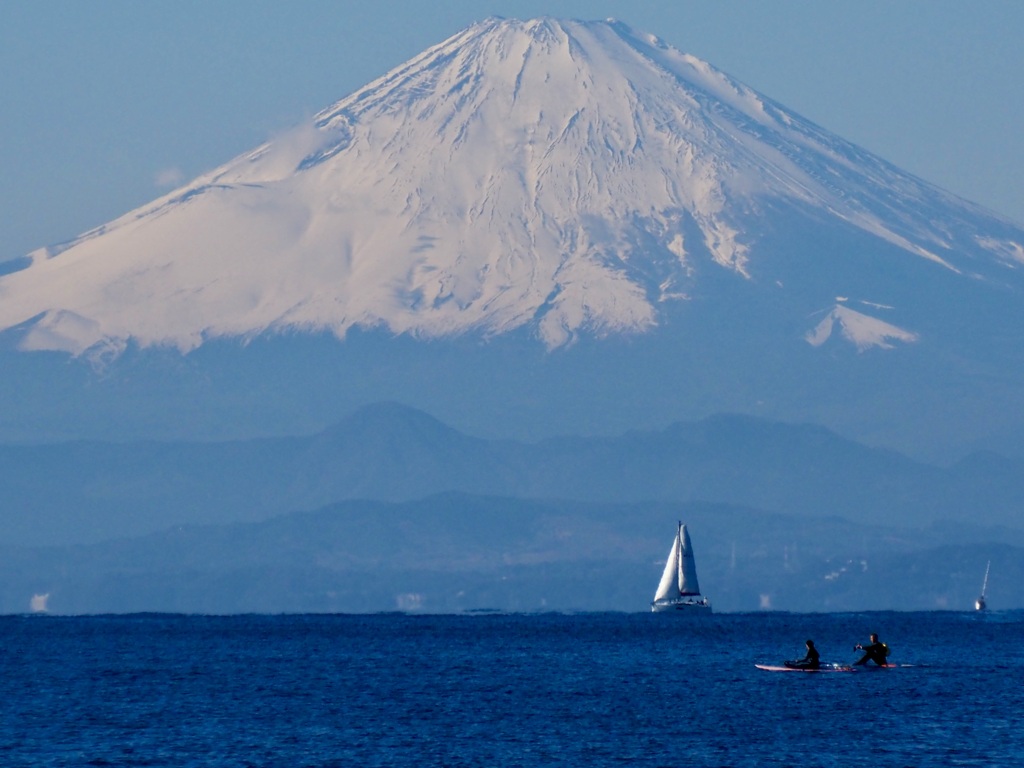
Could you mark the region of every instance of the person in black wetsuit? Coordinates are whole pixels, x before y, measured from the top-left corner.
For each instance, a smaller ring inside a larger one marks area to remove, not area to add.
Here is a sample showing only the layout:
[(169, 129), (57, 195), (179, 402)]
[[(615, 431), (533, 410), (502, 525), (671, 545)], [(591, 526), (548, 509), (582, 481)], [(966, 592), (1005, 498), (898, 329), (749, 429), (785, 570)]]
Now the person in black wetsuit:
[(816, 669), (820, 668), (820, 661), (819, 654), (814, 645), (813, 640), (806, 640), (807, 653), (803, 659), (792, 661), (785, 661), (784, 666), (795, 669)]
[(870, 661), (872, 661), (879, 666), (887, 666), (887, 658), (889, 651), (888, 647), (883, 643), (879, 642), (878, 634), (870, 634), (870, 645), (864, 646), (859, 644), (855, 646), (854, 650), (860, 650), (864, 652), (864, 656), (853, 664), (857, 665), (863, 665)]

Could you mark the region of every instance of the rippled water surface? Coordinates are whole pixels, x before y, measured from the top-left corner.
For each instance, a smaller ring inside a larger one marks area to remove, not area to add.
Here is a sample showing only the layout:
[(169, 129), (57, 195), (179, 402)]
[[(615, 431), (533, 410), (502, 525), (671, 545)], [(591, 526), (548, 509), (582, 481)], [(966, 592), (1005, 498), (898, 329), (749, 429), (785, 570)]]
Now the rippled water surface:
[[(1024, 614), (893, 613), (794, 615), (717, 615), (704, 620), (646, 614), (418, 616), (238, 616), (1, 617), (0, 766), (305, 766), (463, 765), (824, 766), (1024, 765)], [(804, 639), (813, 638), (826, 661), (852, 661), (852, 645), (872, 631), (891, 646), (898, 669), (828, 674), (768, 673), (753, 666), (802, 655)]]

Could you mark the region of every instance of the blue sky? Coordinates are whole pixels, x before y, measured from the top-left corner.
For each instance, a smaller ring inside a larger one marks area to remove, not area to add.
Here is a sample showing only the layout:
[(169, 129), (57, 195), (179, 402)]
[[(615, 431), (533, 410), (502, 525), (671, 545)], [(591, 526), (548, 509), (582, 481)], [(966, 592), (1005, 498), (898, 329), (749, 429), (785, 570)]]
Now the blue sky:
[(813, 0), (717, 1), (482, 0), (349, 2), (236, 0), (127, 1), (5, 0), (0, 11), (0, 262), (71, 237), (157, 197), (176, 181), (184, 181), (289, 128), (434, 43), (487, 16), (618, 18), (714, 65), (841, 136), (942, 187), (1024, 224), (1024, 2), (993, 0), (972, 4), (942, 0), (863, 0), (842, 4)]

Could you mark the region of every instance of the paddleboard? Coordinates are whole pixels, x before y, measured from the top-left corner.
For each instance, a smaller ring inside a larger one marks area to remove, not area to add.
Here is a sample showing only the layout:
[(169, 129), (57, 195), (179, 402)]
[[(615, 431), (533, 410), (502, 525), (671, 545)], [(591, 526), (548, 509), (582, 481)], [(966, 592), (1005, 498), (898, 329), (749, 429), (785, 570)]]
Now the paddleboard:
[(844, 665), (832, 664), (824, 664), (816, 669), (800, 668), (772, 665), (754, 664), (759, 669), (774, 672), (798, 672), (811, 673), (834, 672), (855, 672), (854, 667)]

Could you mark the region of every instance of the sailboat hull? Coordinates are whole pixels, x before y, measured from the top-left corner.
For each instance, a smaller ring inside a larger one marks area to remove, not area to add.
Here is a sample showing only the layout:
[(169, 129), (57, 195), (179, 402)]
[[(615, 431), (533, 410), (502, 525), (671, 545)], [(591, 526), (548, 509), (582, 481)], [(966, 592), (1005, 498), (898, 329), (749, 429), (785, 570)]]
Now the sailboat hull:
[(679, 598), (677, 599), (656, 601), (651, 603), (651, 611), (657, 613), (677, 613), (691, 615), (710, 615), (712, 612), (711, 603), (705, 599), (701, 600), (690, 598)]

